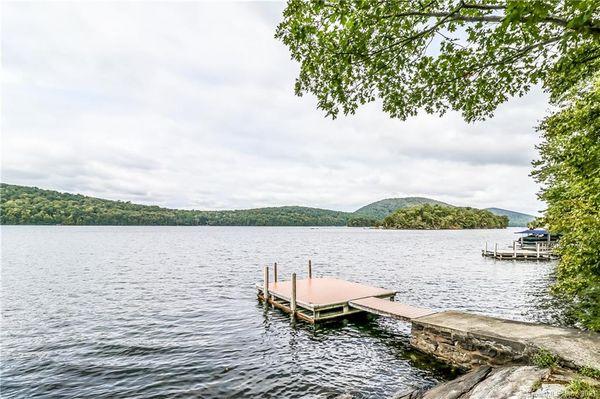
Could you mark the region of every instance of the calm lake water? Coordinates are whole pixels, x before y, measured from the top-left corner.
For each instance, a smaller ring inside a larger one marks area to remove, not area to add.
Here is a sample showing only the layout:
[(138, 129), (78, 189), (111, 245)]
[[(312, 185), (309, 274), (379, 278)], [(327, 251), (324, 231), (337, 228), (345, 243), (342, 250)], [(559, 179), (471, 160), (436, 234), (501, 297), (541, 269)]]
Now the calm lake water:
[(479, 253), (485, 241), (509, 244), (516, 229), (457, 231), (388, 231), (352, 228), (236, 227), (127, 227), (2, 226), (1, 311), (1, 397), (87, 397), (102, 398), (199, 397), (206, 398), (277, 397), (333, 397), (347, 392), (358, 397), (387, 397), (412, 386), (429, 386), (448, 377), (446, 373), (410, 350), (408, 324), (383, 318), (360, 318), (316, 329), (301, 323), (292, 325), (288, 316), (274, 309), (265, 310), (257, 300), (254, 284), (262, 279), (262, 266), (278, 261), (280, 276), (287, 277), (293, 272), (305, 275), (307, 259), (312, 258), (315, 276), (326, 275), (398, 290), (397, 301), (439, 309), (454, 309), (531, 321), (555, 322), (558, 309), (551, 305), (546, 292), (554, 265), (550, 263), (521, 263), (483, 259)]

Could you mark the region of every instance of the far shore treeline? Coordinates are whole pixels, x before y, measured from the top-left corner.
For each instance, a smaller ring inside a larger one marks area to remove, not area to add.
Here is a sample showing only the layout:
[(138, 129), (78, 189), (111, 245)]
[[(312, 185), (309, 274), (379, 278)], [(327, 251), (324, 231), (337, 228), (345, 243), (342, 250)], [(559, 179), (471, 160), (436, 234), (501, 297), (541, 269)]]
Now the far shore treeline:
[[(286, 206), (240, 210), (206, 211), (171, 209), (96, 198), (77, 194), (62, 193), (57, 191), (1, 183), (0, 188), (0, 224), (29, 225), (169, 225), (194, 226), (202, 225), (223, 226), (372, 226), (401, 229), (454, 229), (505, 228), (509, 223), (509, 217), (495, 214), (487, 210), (456, 207), (431, 199), (416, 197), (387, 199), (370, 204), (354, 212), (345, 212), (298, 206)], [(528, 215), (513, 213), (522, 217)], [(510, 214), (514, 212), (501, 210)]]

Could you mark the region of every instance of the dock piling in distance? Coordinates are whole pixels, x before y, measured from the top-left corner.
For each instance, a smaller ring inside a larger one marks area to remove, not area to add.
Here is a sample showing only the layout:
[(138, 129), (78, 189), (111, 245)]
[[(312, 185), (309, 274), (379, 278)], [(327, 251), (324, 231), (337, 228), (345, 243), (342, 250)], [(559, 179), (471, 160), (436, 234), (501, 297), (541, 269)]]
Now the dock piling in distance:
[(494, 249), (494, 257), (498, 256), (497, 255), (498, 245), (496, 242)]
[(540, 244), (538, 241), (536, 244), (536, 258), (538, 258), (539, 260), (540, 254)]
[(513, 258), (516, 258), (517, 257), (516, 250), (516, 241), (513, 241)]
[(269, 303), (268, 302), (269, 292), (269, 286), (268, 288), (269, 280), (269, 270), (268, 266), (265, 266), (264, 269), (264, 278), (263, 293), (265, 304)]
[(278, 279), (278, 275), (277, 262), (274, 262), (274, 268), (273, 272), (274, 276), (273, 275), (274, 279), (274, 282), (277, 283)]
[(312, 263), (310, 259), (308, 261), (308, 278), (311, 279), (312, 277)]
[(291, 280), (291, 295), (290, 306), (292, 317), (295, 317), (297, 308), (296, 295), (296, 273), (292, 273)]

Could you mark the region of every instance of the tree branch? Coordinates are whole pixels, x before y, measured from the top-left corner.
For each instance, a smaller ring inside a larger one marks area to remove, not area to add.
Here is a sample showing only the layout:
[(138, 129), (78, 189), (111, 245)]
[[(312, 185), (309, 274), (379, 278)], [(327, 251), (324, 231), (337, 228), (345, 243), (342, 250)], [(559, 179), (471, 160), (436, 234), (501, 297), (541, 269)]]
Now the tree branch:
[(506, 5), (487, 5), (471, 4), (467, 4), (463, 2), (462, 3), (462, 7), (468, 9), (489, 10), (502, 10), (506, 8)]
[[(390, 14), (382, 16), (380, 18), (399, 18), (415, 16), (438, 18), (445, 18), (451, 16), (453, 16), (452, 20), (456, 21), (473, 22), (483, 22), (498, 23), (503, 21), (506, 16), (500, 15), (488, 15), (470, 16), (458, 14), (456, 13), (462, 8), (474, 8), (479, 9), (479, 7), (497, 7), (495, 6), (482, 6), (466, 5), (462, 4), (456, 11), (419, 11)], [(568, 21), (554, 16), (550, 16), (539, 20), (539, 22), (557, 25), (564, 28), (568, 28)], [(592, 35), (600, 35), (600, 23), (593, 21), (589, 21), (585, 26)], [(523, 19), (518, 22), (526, 22), (528, 19)], [(500, 10), (504, 8), (496, 8)], [(569, 29), (575, 30), (576, 29), (570, 28)]]

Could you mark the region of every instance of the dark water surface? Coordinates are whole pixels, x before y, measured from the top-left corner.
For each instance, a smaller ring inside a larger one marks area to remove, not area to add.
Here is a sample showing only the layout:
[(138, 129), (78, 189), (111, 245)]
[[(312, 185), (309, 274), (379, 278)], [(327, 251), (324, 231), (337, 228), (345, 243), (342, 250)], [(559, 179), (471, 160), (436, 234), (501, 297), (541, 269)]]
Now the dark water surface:
[(379, 318), (360, 318), (318, 329), (300, 323), (292, 325), (288, 316), (276, 310), (266, 310), (257, 302), (254, 284), (262, 279), (262, 266), (277, 260), (281, 276), (305, 272), (306, 260), (311, 257), (315, 276), (328, 275), (400, 291), (396, 300), (439, 309), (456, 309), (523, 320), (553, 322), (557, 310), (550, 305), (546, 291), (554, 264), (503, 262), (481, 258), (480, 251), (485, 241), (509, 243), (516, 229), (463, 231), (389, 231), (349, 228), (207, 227), (120, 227), (6, 226), (2, 228), (1, 310), (1, 397), (43, 397), (144, 398), (157, 397), (333, 397), (347, 392), (358, 397), (387, 397), (412, 386), (428, 386), (447, 377), (408, 348), (409, 328), (405, 323)]

